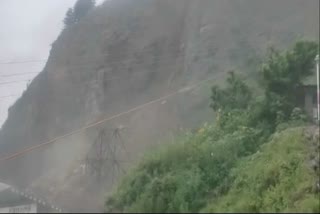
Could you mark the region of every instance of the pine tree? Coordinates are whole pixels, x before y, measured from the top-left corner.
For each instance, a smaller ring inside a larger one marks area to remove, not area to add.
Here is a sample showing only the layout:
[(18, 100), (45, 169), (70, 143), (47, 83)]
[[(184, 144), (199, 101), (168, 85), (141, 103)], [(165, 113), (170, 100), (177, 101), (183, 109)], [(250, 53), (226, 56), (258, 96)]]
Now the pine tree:
[(75, 3), (73, 11), (74, 15), (75, 22), (77, 22), (82, 18), (93, 8), (94, 8), (95, 4), (95, 0), (79, 0)]
[(65, 28), (66, 27), (67, 27), (75, 23), (75, 19), (73, 9), (69, 8), (64, 19)]

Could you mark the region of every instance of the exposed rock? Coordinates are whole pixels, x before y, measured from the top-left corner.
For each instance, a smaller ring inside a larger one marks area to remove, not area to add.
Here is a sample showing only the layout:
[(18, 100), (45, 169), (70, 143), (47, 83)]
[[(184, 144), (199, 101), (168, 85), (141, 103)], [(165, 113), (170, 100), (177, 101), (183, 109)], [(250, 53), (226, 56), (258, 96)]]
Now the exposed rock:
[[(68, 29), (64, 30), (53, 44), (49, 59), (42, 73), (31, 82), (28, 89), (9, 111), (9, 116), (0, 133), (0, 156), (18, 151), (24, 148), (35, 145), (77, 129), (94, 121), (120, 113), (202, 80), (214, 77), (219, 84), (228, 70), (236, 68), (250, 77), (252, 71), (269, 44), (273, 44), (279, 48), (286, 47), (301, 36), (312, 39), (319, 39), (319, 1), (315, 0), (302, 1), (298, 0), (152, 0), (109, 0), (97, 8), (81, 21)], [(213, 117), (209, 105), (210, 100), (206, 94), (186, 91), (178, 96), (169, 98), (161, 105), (154, 105), (97, 126), (112, 129), (120, 123), (127, 127), (124, 136), (125, 145), (129, 155), (120, 152), (119, 157), (131, 163), (142, 155), (145, 150), (153, 147), (163, 138), (178, 130), (197, 127), (199, 123)], [(52, 180), (56, 180), (73, 171), (74, 162), (82, 158), (88, 144), (92, 142), (96, 135), (95, 127), (84, 132), (64, 139), (46, 150), (39, 150), (0, 165), (0, 176), (23, 186), (35, 183), (38, 178), (47, 178), (46, 173), (53, 168), (58, 168), (59, 173), (53, 174)], [(60, 194), (58, 198), (64, 201), (63, 195), (79, 202), (77, 209), (85, 209), (87, 199), (81, 194), (73, 194), (66, 190), (65, 194)]]

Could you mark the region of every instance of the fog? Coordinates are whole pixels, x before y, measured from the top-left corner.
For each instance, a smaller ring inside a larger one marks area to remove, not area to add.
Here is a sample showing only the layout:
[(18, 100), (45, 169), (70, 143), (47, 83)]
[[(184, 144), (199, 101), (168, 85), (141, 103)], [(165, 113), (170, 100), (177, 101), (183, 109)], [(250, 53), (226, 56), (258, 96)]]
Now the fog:
[[(29, 81), (31, 81), (43, 68), (53, 42), (57, 37), (61, 31), (63, 25), (62, 21), (68, 8), (73, 6), (76, 0), (1, 0), (0, 3), (0, 127), (6, 119), (8, 109), (21, 95), (26, 88)], [(16, 63), (23, 61), (29, 61), (32, 60), (40, 60), (40, 62), (24, 63)], [(96, 4), (100, 4), (104, 0), (99, 0)]]
[[(6, 183), (12, 183), (22, 189), (30, 189), (42, 198), (53, 202), (66, 211), (103, 212), (106, 197), (111, 195), (123, 177), (144, 158), (156, 156), (180, 163), (178, 159), (172, 159), (164, 153), (148, 153), (168, 145), (177, 143), (176, 155), (185, 159), (189, 150), (183, 140), (199, 143), (204, 139), (210, 149), (212, 143), (211, 128), (204, 132), (205, 138), (198, 140), (191, 136), (202, 136), (202, 123), (213, 124), (215, 119), (211, 106), (211, 86), (223, 84), (229, 70), (238, 71), (253, 84), (255, 61), (259, 61), (270, 40), (276, 45), (286, 46), (301, 34), (312, 35), (315, 30), (308, 25), (308, 21), (319, 15), (310, 12), (314, 5), (300, 9), (300, 3), (292, 4), (288, 10), (288, 1), (277, 4), (263, 1), (247, 0), (242, 4), (223, 0), (175, 1), (149, 0), (114, 0), (98, 9), (84, 20), (66, 30), (56, 43), (49, 60), (59, 58), (48, 64), (46, 75), (41, 75), (38, 81), (31, 85), (29, 91), (10, 113), (10, 118), (0, 133), (0, 177)], [(76, 0), (0, 0), (0, 113), (0, 127), (6, 118), (8, 109), (21, 95), (32, 80), (44, 67), (52, 44), (61, 31), (67, 9), (73, 6)], [(206, 163), (208, 152), (204, 150), (203, 156)], [(309, 13), (314, 15), (310, 18), (306, 18)], [(222, 138), (219, 142), (230, 140)], [(190, 155), (195, 154), (192, 147)]]

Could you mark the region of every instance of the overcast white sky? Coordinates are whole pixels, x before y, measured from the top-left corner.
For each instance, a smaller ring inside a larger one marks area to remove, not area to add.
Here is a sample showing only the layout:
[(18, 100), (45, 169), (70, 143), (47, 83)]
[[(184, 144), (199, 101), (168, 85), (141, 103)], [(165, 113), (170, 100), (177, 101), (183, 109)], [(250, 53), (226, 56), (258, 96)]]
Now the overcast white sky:
[[(7, 116), (7, 110), (19, 97), (26, 88), (28, 81), (35, 77), (38, 73), (33, 73), (22, 75), (11, 76), (15, 74), (34, 72), (40, 72), (45, 64), (43, 63), (4, 64), (5, 62), (32, 60), (47, 59), (51, 46), (50, 46), (57, 37), (63, 26), (62, 21), (68, 8), (73, 6), (76, 0), (0, 0), (0, 127)], [(97, 3), (103, 2), (105, 0), (98, 0)], [(5, 84), (12, 81), (16, 83)], [(5, 97), (3, 96), (15, 95), (11, 97)]]

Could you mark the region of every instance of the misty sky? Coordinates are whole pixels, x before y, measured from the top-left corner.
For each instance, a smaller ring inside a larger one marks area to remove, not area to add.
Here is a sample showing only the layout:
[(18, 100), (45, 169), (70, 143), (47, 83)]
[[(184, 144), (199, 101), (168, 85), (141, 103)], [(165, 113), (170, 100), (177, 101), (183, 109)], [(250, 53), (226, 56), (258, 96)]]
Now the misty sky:
[[(63, 25), (62, 21), (68, 8), (73, 6), (76, 0), (0, 0), (0, 127), (7, 116), (7, 110), (19, 97), (26, 88), (28, 81), (35, 77), (43, 68), (45, 62), (37, 63), (5, 64), (3, 63), (22, 61), (47, 59), (51, 45), (61, 31)], [(104, 0), (97, 0), (98, 4)], [(22, 73), (27, 73), (29, 74), (19, 75)]]

